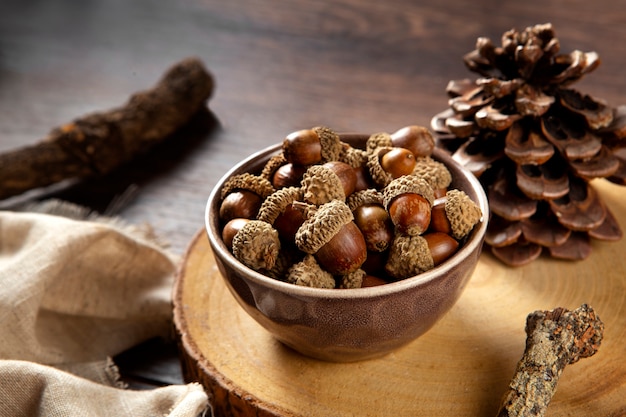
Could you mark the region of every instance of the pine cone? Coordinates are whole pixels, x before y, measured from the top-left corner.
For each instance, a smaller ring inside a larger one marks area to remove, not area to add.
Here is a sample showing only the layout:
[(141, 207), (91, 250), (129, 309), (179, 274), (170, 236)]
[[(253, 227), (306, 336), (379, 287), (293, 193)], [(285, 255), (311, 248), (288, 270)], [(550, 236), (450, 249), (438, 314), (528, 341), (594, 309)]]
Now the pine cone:
[(603, 101), (578, 92), (569, 86), (599, 66), (600, 60), (595, 52), (574, 51), (568, 54), (559, 54), (560, 45), (550, 23), (529, 27), (522, 31), (511, 30), (504, 33), (499, 48), (486, 38), (479, 38), (475, 49), (464, 57), (465, 66), (482, 77), (472, 81), (468, 79), (452, 81), (447, 86), (450, 108), (433, 117), (432, 128), (438, 135), (437, 146), (451, 152), (453, 157), (476, 175), (484, 187), (490, 201), (491, 219), (486, 241), (495, 256), (506, 264), (518, 266), (530, 262), (546, 251), (554, 258), (577, 260), (586, 258), (591, 252), (590, 239), (619, 240), (622, 236), (621, 228), (589, 182), (595, 178), (604, 178), (622, 185), (626, 183), (626, 106), (611, 108)]

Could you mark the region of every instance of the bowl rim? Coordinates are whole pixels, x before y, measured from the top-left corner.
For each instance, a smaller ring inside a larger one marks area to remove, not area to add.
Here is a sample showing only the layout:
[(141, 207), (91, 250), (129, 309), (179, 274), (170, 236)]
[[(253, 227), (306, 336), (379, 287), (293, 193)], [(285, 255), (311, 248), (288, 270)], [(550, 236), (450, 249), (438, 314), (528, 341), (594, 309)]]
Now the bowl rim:
[[(444, 150), (437, 148), (433, 149), (433, 158), (447, 165), (453, 165), (470, 184), (476, 194), (478, 199), (477, 203), (482, 211), (482, 216), (480, 221), (471, 233), (471, 236), (451, 258), (430, 270), (411, 277), (377, 286), (361, 288), (341, 289), (329, 289), (300, 286), (275, 279), (262, 274), (250, 268), (238, 261), (222, 241), (218, 216), (211, 216), (211, 210), (213, 205), (217, 206), (222, 187), (228, 178), (240, 171), (246, 172), (243, 168), (265, 157), (269, 158), (280, 150), (281, 142), (264, 148), (253, 153), (236, 164), (225, 173), (218, 181), (213, 188), (206, 203), (204, 216), (205, 228), (214, 256), (219, 256), (224, 263), (257, 284), (265, 287), (283, 292), (288, 292), (295, 296), (307, 297), (341, 299), (349, 298), (354, 299), (384, 296), (405, 291), (428, 283), (436, 279), (445, 277), (449, 271), (457, 266), (461, 260), (469, 256), (475, 250), (481, 250), (489, 219), (489, 209), (487, 196), (481, 184), (473, 174), (457, 162)], [(338, 133), (342, 140), (348, 143), (371, 136), (366, 134), (352, 133)]]

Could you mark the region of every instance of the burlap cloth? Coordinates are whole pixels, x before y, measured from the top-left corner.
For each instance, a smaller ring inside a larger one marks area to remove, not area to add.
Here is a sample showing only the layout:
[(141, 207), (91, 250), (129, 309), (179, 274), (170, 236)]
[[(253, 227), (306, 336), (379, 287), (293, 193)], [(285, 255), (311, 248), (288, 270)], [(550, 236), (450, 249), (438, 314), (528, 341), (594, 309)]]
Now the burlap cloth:
[(0, 211), (0, 416), (153, 416), (194, 417), (208, 413), (207, 397), (199, 384), (173, 385), (151, 390), (129, 390), (120, 387), (117, 370), (109, 358), (152, 337), (169, 337), (171, 333), (171, 289), (177, 262), (163, 248), (135, 231), (99, 221), (77, 220), (55, 215), (27, 212)]

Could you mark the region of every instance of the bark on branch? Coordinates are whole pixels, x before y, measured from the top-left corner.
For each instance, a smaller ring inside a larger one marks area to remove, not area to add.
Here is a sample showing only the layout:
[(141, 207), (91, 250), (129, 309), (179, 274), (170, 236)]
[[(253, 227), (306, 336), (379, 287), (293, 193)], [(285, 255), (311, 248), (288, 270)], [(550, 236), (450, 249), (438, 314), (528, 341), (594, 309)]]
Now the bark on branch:
[(153, 88), (132, 95), (126, 104), (118, 108), (86, 115), (62, 126), (53, 129), (46, 138), (34, 145), (0, 154), (0, 200), (20, 194), (31, 189), (47, 186), (67, 179), (91, 177), (108, 173), (163, 140), (185, 124), (200, 110), (205, 106), (214, 88), (214, 80), (199, 59), (189, 58), (177, 63), (168, 70)]

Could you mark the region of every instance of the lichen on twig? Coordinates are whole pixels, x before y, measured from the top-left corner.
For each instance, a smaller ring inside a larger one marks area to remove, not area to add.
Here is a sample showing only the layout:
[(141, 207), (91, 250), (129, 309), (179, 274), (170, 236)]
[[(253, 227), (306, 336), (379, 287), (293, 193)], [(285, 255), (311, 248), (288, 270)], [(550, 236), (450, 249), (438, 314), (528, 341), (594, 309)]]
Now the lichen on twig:
[(504, 395), (497, 417), (527, 417), (544, 416), (547, 408), (556, 390), (558, 381), (566, 365), (576, 363), (579, 359), (593, 356), (598, 349), (603, 337), (604, 325), (591, 306), (584, 304), (572, 312), (561, 307), (550, 311), (536, 311), (527, 316), (526, 329), (527, 339), (524, 353), (517, 366), (516, 372), (509, 385), (509, 391)]

